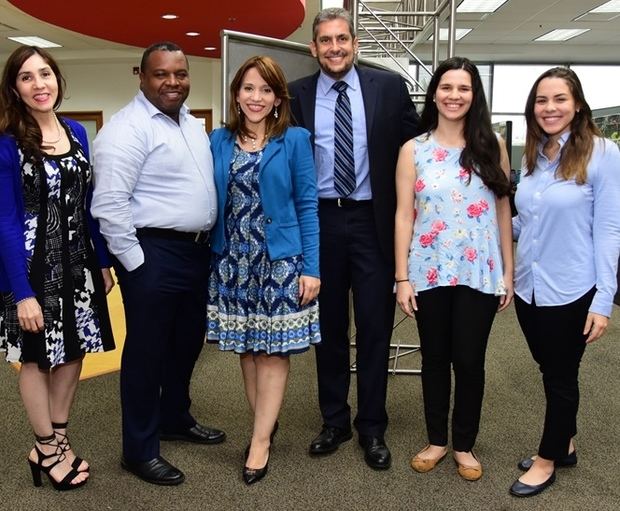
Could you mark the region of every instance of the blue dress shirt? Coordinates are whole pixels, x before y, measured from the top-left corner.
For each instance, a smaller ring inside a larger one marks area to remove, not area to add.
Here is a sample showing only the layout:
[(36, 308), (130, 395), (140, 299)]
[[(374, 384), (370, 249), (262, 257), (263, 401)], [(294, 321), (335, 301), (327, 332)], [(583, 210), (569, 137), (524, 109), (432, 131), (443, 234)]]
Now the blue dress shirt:
[[(518, 241), (516, 257), (515, 293), (529, 304), (533, 295), (538, 306), (558, 306), (573, 302), (595, 286), (597, 290), (589, 311), (610, 317), (617, 284), (616, 275), (620, 245), (620, 151), (612, 141), (595, 137), (593, 153), (587, 168), (587, 181), (582, 185), (577, 185), (574, 180), (565, 180), (556, 176), (561, 151), (552, 162), (541, 152), (544, 142), (540, 145), (535, 170), (527, 177), (524, 170), (516, 193), (515, 202), (519, 215), (513, 219), (513, 234)], [(560, 144), (562, 149), (570, 134), (561, 136)]]
[[(317, 85), (315, 115), (315, 164), (317, 169), (319, 198), (336, 198), (340, 195), (334, 190), (334, 113), (338, 92), (331, 87), (337, 81), (320, 71)], [(359, 77), (354, 66), (342, 80), (346, 82), (348, 86), (346, 91), (351, 103), (356, 181), (356, 189), (347, 197), (356, 200), (366, 200), (372, 198), (369, 173), (369, 167), (365, 111)]]

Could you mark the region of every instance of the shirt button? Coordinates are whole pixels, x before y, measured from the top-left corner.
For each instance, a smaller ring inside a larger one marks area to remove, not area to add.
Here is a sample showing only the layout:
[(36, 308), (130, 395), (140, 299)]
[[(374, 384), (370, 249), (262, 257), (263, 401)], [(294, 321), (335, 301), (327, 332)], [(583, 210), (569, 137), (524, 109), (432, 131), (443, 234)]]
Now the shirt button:
[(265, 221), (267, 224), (271, 224), (272, 222), (272, 218), (268, 217), (268, 219), (267, 217)]

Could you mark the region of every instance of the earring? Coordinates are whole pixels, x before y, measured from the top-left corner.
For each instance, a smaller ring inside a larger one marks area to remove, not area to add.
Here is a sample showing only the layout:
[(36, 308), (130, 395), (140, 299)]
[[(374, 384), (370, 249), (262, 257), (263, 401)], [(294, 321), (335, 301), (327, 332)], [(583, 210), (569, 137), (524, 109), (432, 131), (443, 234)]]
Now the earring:
[(277, 119), (278, 119), (279, 115), (277, 110), (277, 106), (275, 107), (274, 108), (274, 118)]
[(238, 102), (236, 106), (237, 110), (237, 114), (240, 115), (241, 115), (241, 110), (240, 105)]

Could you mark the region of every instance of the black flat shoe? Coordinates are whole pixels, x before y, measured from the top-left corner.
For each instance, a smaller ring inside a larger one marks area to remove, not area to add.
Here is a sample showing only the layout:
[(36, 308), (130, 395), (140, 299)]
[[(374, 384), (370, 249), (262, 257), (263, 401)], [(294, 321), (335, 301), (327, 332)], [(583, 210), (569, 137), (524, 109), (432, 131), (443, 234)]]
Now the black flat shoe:
[(178, 469), (172, 465), (162, 457), (160, 456), (144, 462), (132, 462), (127, 460), (123, 457), (121, 460), (121, 467), (146, 482), (159, 485), (170, 486), (181, 484), (185, 479), (184, 474)]
[(537, 485), (529, 485), (522, 482), (518, 480), (515, 481), (509, 490), (512, 495), (519, 497), (530, 497), (536, 495), (540, 493), (550, 486), (555, 482), (556, 477), (555, 470), (548, 479), (542, 483)]
[(270, 454), (270, 449), (269, 451), (267, 460), (264, 467), (257, 469), (253, 469), (246, 466), (243, 467), (242, 475), (244, 482), (248, 485), (254, 484), (264, 478), (267, 473)]
[(217, 444), (222, 442), (225, 440), (226, 436), (225, 432), (196, 423), (194, 426), (184, 431), (170, 432), (160, 432), (160, 439), (166, 441), (183, 441), (204, 444)]
[(384, 440), (383, 437), (360, 435), (359, 440), (359, 444), (363, 447), (365, 454), (364, 458), (367, 465), (374, 469), (384, 470), (390, 468), (391, 464), (391, 453)]
[(349, 429), (343, 429), (331, 426), (323, 426), (323, 428), (318, 436), (310, 443), (309, 453), (312, 455), (326, 454), (337, 450), (340, 444), (351, 439), (352, 437), (352, 431)]
[[(573, 452), (567, 455), (561, 460), (555, 460), (554, 464), (555, 468), (572, 467), (577, 466), (577, 460), (576, 449)], [(517, 465), (521, 471), (528, 471), (531, 467), (533, 465), (534, 461), (532, 457), (521, 460)]]

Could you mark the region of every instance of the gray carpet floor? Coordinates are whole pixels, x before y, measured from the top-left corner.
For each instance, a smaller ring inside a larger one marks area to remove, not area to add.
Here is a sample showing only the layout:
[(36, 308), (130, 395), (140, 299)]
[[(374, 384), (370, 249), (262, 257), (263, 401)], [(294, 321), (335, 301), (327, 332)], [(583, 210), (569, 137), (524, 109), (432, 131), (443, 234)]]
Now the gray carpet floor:
[[(390, 423), (386, 437), (394, 458), (391, 470), (377, 473), (366, 466), (356, 437), (330, 456), (312, 459), (307, 453), (308, 444), (322, 426), (317, 405), (314, 357), (311, 352), (293, 358), (290, 382), (266, 478), (250, 488), (241, 482), (242, 454), (250, 434), (250, 419), (243, 392), (237, 357), (206, 346), (195, 369), (192, 391), (194, 415), (205, 423), (225, 429), (229, 437), (222, 445), (210, 446), (164, 442), (161, 453), (186, 473), (186, 483), (169, 489), (144, 483), (120, 469), (120, 422), (117, 373), (95, 378), (81, 383), (72, 418), (71, 440), (77, 452), (92, 464), (90, 483), (74, 492), (56, 493), (45, 479), (43, 488), (34, 488), (25, 458), (34, 440), (20, 402), (15, 371), (7, 364), (0, 365), (0, 509), (5, 510), (343, 510), (391, 509), (396, 510), (588, 510), (605, 511), (620, 510), (620, 387), (618, 383), (620, 322), (618, 309), (605, 337), (588, 348), (582, 364), (579, 433), (576, 440), (579, 457), (579, 467), (559, 470), (557, 482), (539, 497), (521, 500), (508, 495), (508, 487), (519, 474), (515, 463), (521, 458), (535, 452), (542, 426), (544, 399), (539, 373), (525, 345), (512, 307), (497, 317), (488, 348), (486, 389), (482, 423), (476, 449), (485, 469), (482, 480), (471, 483), (460, 479), (449, 456), (430, 474), (417, 474), (408, 467), (411, 456), (426, 444), (419, 376), (409, 375), (390, 375), (388, 402)], [(394, 340), (412, 344), (418, 338), (413, 320), (405, 320), (395, 329)], [(400, 368), (419, 366), (419, 354), (410, 354), (398, 362)], [(355, 381), (353, 376), (350, 401), (355, 408)]]

